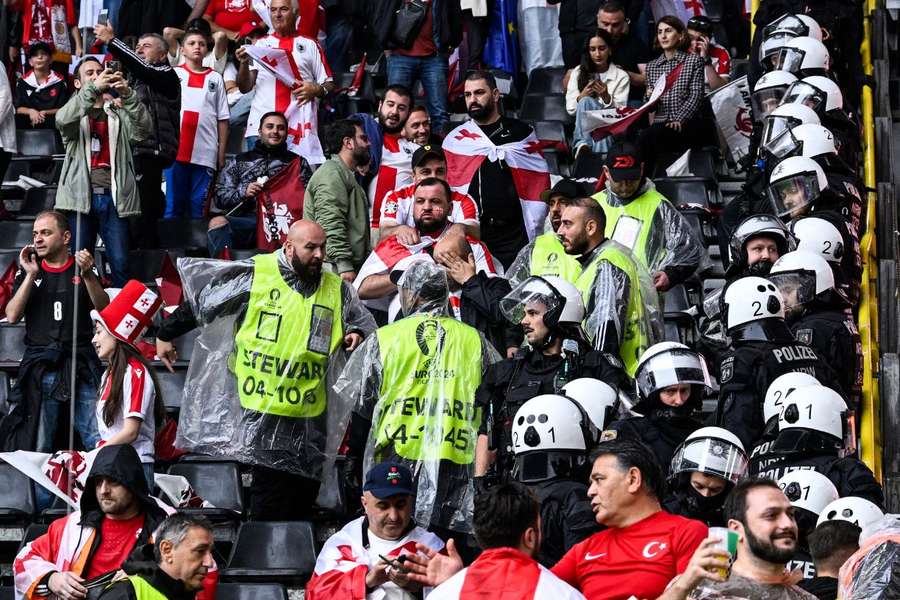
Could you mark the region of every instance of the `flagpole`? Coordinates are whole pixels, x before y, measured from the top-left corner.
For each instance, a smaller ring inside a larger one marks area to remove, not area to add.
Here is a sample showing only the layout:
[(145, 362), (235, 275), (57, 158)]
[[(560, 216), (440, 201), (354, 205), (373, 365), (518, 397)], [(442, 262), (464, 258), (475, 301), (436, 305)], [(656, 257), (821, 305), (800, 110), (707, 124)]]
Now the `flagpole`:
[[(75, 260), (75, 277), (73, 282), (74, 288), (72, 338), (71, 362), (70, 371), (70, 397), (69, 448), (70, 456), (74, 456), (74, 434), (76, 415), (77, 363), (77, 344), (79, 305), (79, 286), (81, 282), (81, 273), (77, 260)], [(76, 254), (81, 247), (81, 237), (82, 233), (81, 222), (82, 217), (81, 212), (76, 212), (75, 244)], [(66, 492), (69, 497), (73, 498), (74, 480), (74, 475), (71, 468), (74, 461), (71, 457), (67, 474)], [(66, 503), (68, 515), (74, 510), (70, 503)]]

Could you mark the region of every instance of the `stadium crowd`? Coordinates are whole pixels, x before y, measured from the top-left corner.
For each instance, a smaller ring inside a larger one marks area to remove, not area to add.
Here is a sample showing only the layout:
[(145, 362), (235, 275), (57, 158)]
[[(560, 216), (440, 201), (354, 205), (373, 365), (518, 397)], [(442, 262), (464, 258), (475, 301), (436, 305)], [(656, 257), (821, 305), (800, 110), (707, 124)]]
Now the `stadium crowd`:
[[(3, 295), (7, 327), (24, 320), (24, 349), (0, 429), (4, 461), (15, 466), (21, 451), (42, 453), (35, 493), (37, 513), (65, 496), (76, 509), (19, 549), (13, 567), (16, 598), (213, 598), (232, 573), (218, 549), (219, 514), (187, 486), (167, 494), (179, 462), (235, 463), (247, 482), (248, 522), (314, 521), (323, 534), (304, 588), (307, 600), (447, 598), (833, 599), (863, 532), (885, 517), (882, 487), (858, 456), (863, 362), (855, 315), (862, 271), (859, 242), (866, 225), (860, 173), (861, 7), (853, 1), (762, 0), (751, 38), (749, 8), (738, 1), (506, 0), (16, 0), (0, 8), (6, 55), (0, 85), (0, 171), (10, 166), (23, 130), (59, 134), (54, 198), (34, 215), (31, 238)], [(167, 250), (157, 280), (136, 277), (135, 255)], [(206, 242), (187, 252), (164, 241), (198, 226)], [(703, 201), (677, 184), (690, 180), (706, 187)], [(722, 96), (739, 123), (722, 123)], [(736, 192), (724, 203), (719, 179)], [(180, 372), (175, 390), (161, 382)]]

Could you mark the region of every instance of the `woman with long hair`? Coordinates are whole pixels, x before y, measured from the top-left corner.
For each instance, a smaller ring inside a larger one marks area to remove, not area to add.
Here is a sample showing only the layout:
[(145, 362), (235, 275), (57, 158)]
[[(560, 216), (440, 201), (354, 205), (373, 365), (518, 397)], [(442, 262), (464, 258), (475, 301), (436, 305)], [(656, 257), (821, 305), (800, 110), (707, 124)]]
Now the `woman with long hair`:
[(136, 342), (145, 330), (161, 304), (159, 297), (140, 282), (131, 279), (102, 311), (92, 311), (91, 316), (95, 325), (95, 333), (92, 342), (100, 359), (109, 362), (101, 380), (96, 411), (97, 422), (101, 440), (97, 446), (108, 444), (131, 444), (139, 454), (150, 491), (154, 484), (154, 444), (156, 428), (165, 418), (165, 409), (157, 376), (153, 368), (136, 347)]
[(582, 129), (582, 116), (584, 111), (626, 106), (630, 85), (628, 73), (610, 62), (611, 50), (611, 38), (605, 30), (599, 29), (585, 41), (580, 64), (573, 69), (569, 75), (566, 94), (566, 107), (568, 114), (576, 116), (575, 131), (575, 155), (584, 147), (597, 152), (605, 152), (608, 148), (608, 140), (593, 141), (589, 132)]

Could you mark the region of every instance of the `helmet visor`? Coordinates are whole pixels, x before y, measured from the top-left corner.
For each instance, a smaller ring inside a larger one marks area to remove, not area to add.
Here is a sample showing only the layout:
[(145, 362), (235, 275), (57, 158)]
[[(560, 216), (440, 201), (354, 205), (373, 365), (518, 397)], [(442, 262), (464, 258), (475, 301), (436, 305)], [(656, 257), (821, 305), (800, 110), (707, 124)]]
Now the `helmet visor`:
[(826, 106), (827, 98), (827, 93), (803, 81), (797, 81), (792, 84), (785, 94), (782, 100), (782, 104), (796, 103), (803, 104), (816, 111)]
[(764, 40), (774, 35), (789, 33), (793, 36), (808, 36), (809, 28), (801, 19), (794, 15), (786, 14), (764, 27), (763, 32)]
[(773, 59), (777, 65), (778, 69), (796, 74), (800, 72), (806, 53), (803, 49), (788, 47), (782, 47), (777, 56)]
[(762, 136), (762, 143), (765, 145), (772, 142), (789, 130), (795, 126), (802, 124), (800, 120), (792, 116), (780, 115), (771, 115), (767, 117)]
[(643, 398), (647, 398), (654, 392), (670, 386), (684, 384), (704, 386), (711, 389), (711, 381), (707, 366), (703, 357), (689, 350), (675, 349), (655, 355), (640, 365), (635, 376), (639, 392)]
[(751, 95), (751, 102), (754, 118), (757, 123), (762, 123), (767, 116), (780, 104), (788, 87), (787, 85), (766, 88), (755, 92)]
[(781, 69), (781, 64), (780, 51), (786, 44), (796, 36), (789, 32), (778, 32), (764, 40), (760, 47), (760, 61), (767, 71)]
[(816, 293), (816, 277), (814, 272), (810, 271), (794, 271), (770, 274), (768, 278), (778, 288), (782, 295), (784, 302), (784, 306), (787, 311), (804, 305), (815, 299)]
[(513, 324), (520, 324), (526, 313), (543, 315), (563, 305), (564, 300), (556, 290), (541, 278), (529, 278), (521, 283), (508, 294), (500, 300), (500, 309), (504, 316)]
[(792, 129), (787, 129), (778, 136), (763, 146), (764, 150), (775, 157), (780, 160), (793, 155), (799, 154), (802, 148), (802, 144), (793, 134)]
[(804, 209), (815, 201), (820, 192), (817, 178), (813, 175), (803, 173), (775, 182), (768, 187), (767, 192), (777, 217), (795, 219), (805, 213)]
[(720, 477), (735, 484), (746, 472), (748, 465), (748, 458), (743, 451), (728, 441), (715, 438), (702, 438), (685, 442), (677, 451), (672, 461), (670, 474), (674, 476), (685, 472), (699, 472)]

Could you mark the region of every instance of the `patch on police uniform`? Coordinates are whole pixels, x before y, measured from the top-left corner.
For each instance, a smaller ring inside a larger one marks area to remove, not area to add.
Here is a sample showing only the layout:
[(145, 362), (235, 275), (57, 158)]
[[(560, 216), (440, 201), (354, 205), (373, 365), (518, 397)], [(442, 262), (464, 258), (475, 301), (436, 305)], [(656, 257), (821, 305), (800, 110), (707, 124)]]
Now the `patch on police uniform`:
[(599, 441), (602, 442), (612, 441), (616, 439), (618, 432), (615, 430), (604, 430), (600, 435)]
[(720, 370), (720, 379), (721, 383), (725, 383), (731, 380), (734, 374), (734, 363), (735, 357), (731, 357), (727, 358), (722, 362)]
[(813, 333), (814, 333), (812, 329), (798, 329), (795, 333), (795, 339), (800, 342), (807, 345), (811, 345), (813, 338)]
[(329, 355), (332, 333), (334, 314), (332, 309), (318, 304), (314, 304), (311, 311), (310, 334), (307, 346), (309, 351), (325, 355)]
[(602, 353), (606, 360), (613, 366), (617, 368), (623, 369), (624, 365), (618, 356), (610, 353)]

